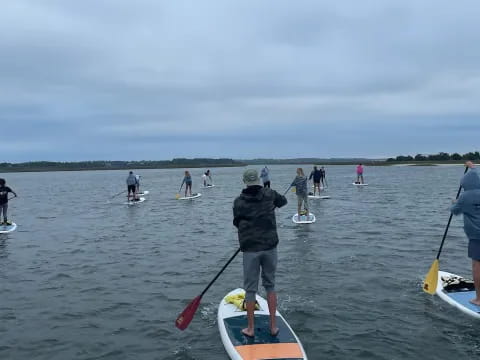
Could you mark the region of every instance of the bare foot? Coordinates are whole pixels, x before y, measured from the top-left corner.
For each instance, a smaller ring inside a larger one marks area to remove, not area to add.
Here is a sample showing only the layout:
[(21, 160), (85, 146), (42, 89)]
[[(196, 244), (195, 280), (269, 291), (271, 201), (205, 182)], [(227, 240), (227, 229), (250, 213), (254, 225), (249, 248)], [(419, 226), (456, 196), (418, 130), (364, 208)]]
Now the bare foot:
[(247, 328), (241, 330), (242, 334), (248, 337), (254, 337), (254, 330), (251, 330)]
[(271, 328), (270, 331), (272, 336), (274, 336), (274, 337), (278, 335), (279, 331), (279, 328), (275, 327), (276, 328)]
[(469, 302), (477, 306), (480, 306), (480, 299), (474, 298), (475, 299), (471, 299)]

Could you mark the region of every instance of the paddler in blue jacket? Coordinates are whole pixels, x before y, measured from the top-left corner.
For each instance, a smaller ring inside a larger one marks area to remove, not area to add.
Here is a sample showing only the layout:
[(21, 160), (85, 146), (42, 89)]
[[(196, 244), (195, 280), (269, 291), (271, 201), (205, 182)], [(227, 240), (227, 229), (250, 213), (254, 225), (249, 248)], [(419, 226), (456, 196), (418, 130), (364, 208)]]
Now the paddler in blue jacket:
[(472, 270), (476, 294), (476, 298), (470, 300), (471, 303), (480, 307), (480, 177), (471, 161), (467, 161), (466, 165), (469, 169), (467, 173), (462, 177), (461, 184), (464, 190), (451, 208), (451, 212), (455, 215), (463, 214), (464, 222), (464, 230), (466, 235), (469, 240), (468, 249), (468, 255), (472, 260)]

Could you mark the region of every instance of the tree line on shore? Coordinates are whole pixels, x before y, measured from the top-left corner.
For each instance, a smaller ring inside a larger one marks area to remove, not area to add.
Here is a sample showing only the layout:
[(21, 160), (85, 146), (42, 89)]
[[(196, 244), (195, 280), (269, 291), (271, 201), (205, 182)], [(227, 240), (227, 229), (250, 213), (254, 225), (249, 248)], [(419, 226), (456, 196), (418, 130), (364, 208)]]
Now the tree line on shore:
[(58, 162), (42, 161), (18, 163), (0, 163), (0, 172), (19, 171), (57, 171), (90, 170), (111, 170), (134, 169), (176, 168), (199, 167), (216, 167), (245, 166), (246, 164), (236, 160), (225, 158), (216, 159), (202, 158), (186, 159), (188, 158), (176, 158), (172, 160), (152, 161), (91, 161), (69, 162)]
[(454, 153), (450, 154), (446, 152), (442, 152), (435, 154), (430, 155), (418, 154), (414, 156), (409, 155), (403, 156), (405, 155), (400, 155), (394, 158), (389, 158), (385, 161), (390, 162), (398, 162), (419, 161), (417, 162), (426, 161), (453, 161), (480, 160), (480, 154), (477, 150), (476, 152), (469, 152), (464, 154)]

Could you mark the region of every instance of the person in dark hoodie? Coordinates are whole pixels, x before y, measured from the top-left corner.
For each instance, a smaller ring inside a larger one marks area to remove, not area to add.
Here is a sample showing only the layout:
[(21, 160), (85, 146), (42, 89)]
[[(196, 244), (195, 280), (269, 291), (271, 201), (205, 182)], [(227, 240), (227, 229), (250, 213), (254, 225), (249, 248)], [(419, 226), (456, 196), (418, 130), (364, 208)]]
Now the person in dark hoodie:
[(279, 194), (274, 190), (260, 186), (258, 172), (253, 169), (247, 169), (243, 175), (243, 181), (247, 187), (242, 192), (235, 200), (233, 206), (233, 223), (238, 229), (240, 248), (243, 253), (243, 266), (245, 297), (245, 304), (247, 312), (248, 324), (242, 331), (243, 336), (254, 337), (254, 313), (260, 273), (261, 268), (262, 282), (267, 294), (267, 299), (270, 316), (270, 332), (272, 336), (276, 336), (279, 330), (276, 326), (276, 315), (277, 298), (275, 290), (275, 275), (277, 264), (277, 246), (279, 241), (277, 231), (275, 212), (275, 208), (279, 208), (288, 203), (285, 196)]
[(470, 169), (463, 177), (461, 181), (461, 185), (464, 191), (454, 203), (451, 208), (451, 212), (455, 215), (463, 214), (464, 222), (464, 230), (466, 235), (469, 240), (468, 249), (468, 255), (472, 260), (472, 271), (476, 293), (476, 297), (469, 302), (480, 307), (480, 178), (472, 162), (468, 161), (465, 165)]
[(315, 197), (316, 191), (317, 188), (320, 195), (320, 185), (322, 178), (322, 170), (320, 170), (316, 167), (318, 166), (314, 166), (313, 170), (310, 175), (309, 178), (310, 181), (313, 177), (314, 186), (314, 190), (313, 194)]
[(6, 186), (6, 182), (4, 178), (0, 178), (0, 216), (1, 216), (3, 212), (3, 222), (1, 222), (1, 217), (0, 220), (0, 225), (9, 225), (13, 224), (8, 220), (7, 214), (8, 206), (8, 193), (13, 193), (15, 198), (17, 195), (10, 187)]

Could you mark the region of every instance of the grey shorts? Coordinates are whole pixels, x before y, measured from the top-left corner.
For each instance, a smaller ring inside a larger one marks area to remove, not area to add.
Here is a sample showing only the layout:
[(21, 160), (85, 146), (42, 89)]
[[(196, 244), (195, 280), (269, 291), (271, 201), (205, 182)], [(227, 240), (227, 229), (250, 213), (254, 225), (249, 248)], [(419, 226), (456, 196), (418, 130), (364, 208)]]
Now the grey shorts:
[(474, 240), (469, 240), (468, 249), (468, 257), (469, 257), (474, 260), (480, 261), (480, 240), (472, 239)]
[(267, 293), (271, 292), (275, 290), (275, 275), (277, 263), (277, 248), (256, 252), (243, 252), (243, 259), (244, 283), (244, 288), (246, 292), (245, 301), (251, 302), (255, 301), (255, 295), (258, 291), (259, 277), (261, 268), (262, 285)]
[(308, 195), (306, 194), (302, 195), (298, 195), (297, 193), (298, 206), (301, 207), (303, 203), (304, 205), (304, 206), (307, 210), (308, 208)]

